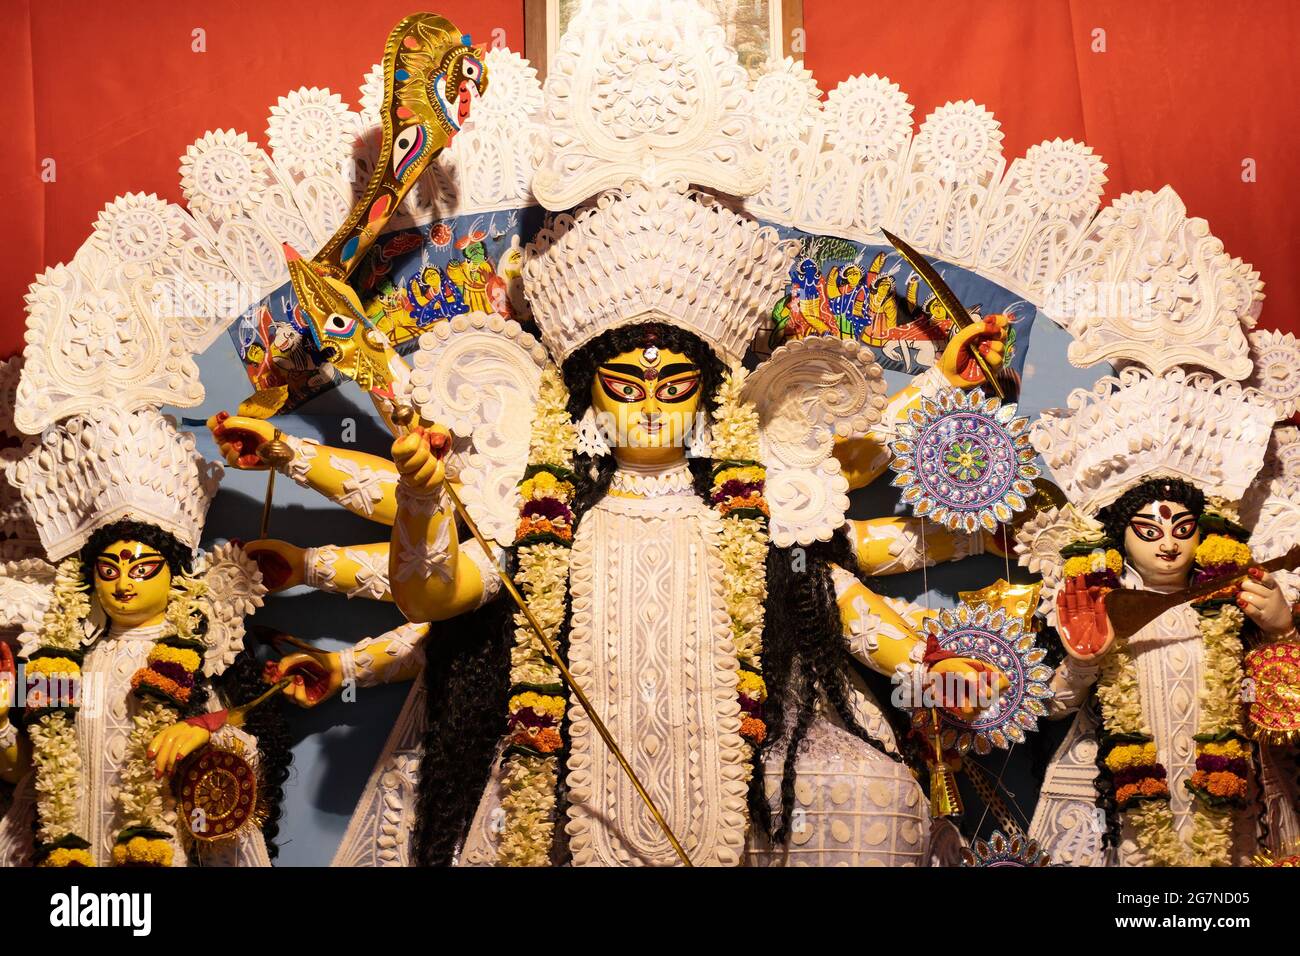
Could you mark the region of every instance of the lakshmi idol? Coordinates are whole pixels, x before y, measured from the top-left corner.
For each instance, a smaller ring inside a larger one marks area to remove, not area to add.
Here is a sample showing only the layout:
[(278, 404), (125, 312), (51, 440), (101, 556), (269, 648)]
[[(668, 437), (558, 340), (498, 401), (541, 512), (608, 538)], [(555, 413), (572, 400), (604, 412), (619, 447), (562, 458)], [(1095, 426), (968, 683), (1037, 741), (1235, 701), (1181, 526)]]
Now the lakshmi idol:
[[(0, 564), (1, 621), (21, 627), (19, 666), (0, 669), (0, 778), (16, 785), (14, 800), (0, 823), (0, 865), (84, 866), (270, 865), (278, 825), (280, 788), (288, 775), (287, 732), (274, 709), (257, 711), (241, 727), (225, 708), (247, 703), (264, 691), (260, 666), (243, 649), (244, 617), (261, 605), (265, 591), (257, 567), (234, 544), (195, 554), (200, 532), (222, 471), (195, 452), (193, 439), (151, 408), (128, 412), (110, 408), (95, 415), (76, 415), (47, 430), (8, 470), (51, 563), (36, 558)], [(211, 746), (239, 759), (245, 786), (230, 795), (248, 825), (227, 830), (212, 807), (194, 818), (180, 818), (173, 782), (188, 758)]]

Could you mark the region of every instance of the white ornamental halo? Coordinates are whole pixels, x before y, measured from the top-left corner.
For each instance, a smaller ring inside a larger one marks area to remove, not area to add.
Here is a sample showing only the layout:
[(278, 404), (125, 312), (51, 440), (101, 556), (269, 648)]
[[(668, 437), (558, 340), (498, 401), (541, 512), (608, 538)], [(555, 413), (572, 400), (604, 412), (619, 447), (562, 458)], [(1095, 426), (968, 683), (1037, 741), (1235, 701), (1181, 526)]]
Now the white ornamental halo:
[(990, 112), (971, 100), (942, 105), (927, 117), (914, 143), (915, 155), (918, 161), (948, 183), (963, 185), (979, 184), (996, 173), (1001, 159), (1001, 143), (1003, 136), (999, 123)]
[(1248, 337), (1254, 369), (1245, 384), (1256, 388), (1275, 403), (1278, 421), (1288, 419), (1300, 410), (1300, 343), (1293, 334), (1272, 330), (1254, 330)]
[(876, 160), (890, 158), (911, 138), (913, 107), (898, 85), (873, 73), (869, 76), (858, 75), (848, 78), (829, 93), (825, 107), (825, 125), (847, 144), (860, 148), (863, 160)]
[(896, 426), (896, 436), (888, 445), (893, 456), (889, 467), (897, 473), (892, 484), (903, 489), (902, 498), (916, 516), (930, 519), (952, 530), (976, 531), (981, 528), (991, 532), (1028, 506), (1028, 499), (1035, 491), (1032, 481), (1040, 475), (1029, 440), (1027, 417), (1016, 418), (1017, 405), (1003, 404), (995, 397), (986, 398), (982, 390), (949, 388), (939, 392), (933, 400), (927, 397)]
[(1016, 161), (1019, 173), (1032, 189), (1040, 207), (1050, 216), (1068, 220), (1095, 209), (1101, 197), (1107, 178), (1104, 173), (1107, 164), (1085, 144), (1058, 139), (1029, 147), (1023, 159)]
[[(1008, 680), (1008, 685), (995, 703), (968, 723), (940, 708), (938, 712), (942, 726), (940, 736), (943, 749), (955, 749), (963, 755), (972, 749), (981, 755), (1024, 742), (1026, 733), (1036, 731), (1038, 717), (1045, 717), (1052, 692), (1049, 685), (1053, 672), (1043, 661), (1047, 649), (1037, 646), (1033, 632), (1024, 629), (1020, 620), (1007, 614), (1004, 608), (993, 608), (983, 603), (942, 609), (938, 615), (925, 620), (926, 633), (943, 649), (996, 667)], [(913, 725), (924, 730), (932, 720), (929, 708), (917, 708), (912, 715)]]
[(100, 211), (89, 242), (98, 244), (130, 274), (160, 275), (174, 265), (181, 254), (186, 230), (184, 214), (180, 209), (151, 194), (135, 193), (117, 197)]
[(306, 176), (333, 173), (348, 161), (357, 133), (354, 117), (339, 95), (320, 88), (300, 88), (280, 98), (271, 109), (267, 131), (267, 141), (276, 162), (284, 168)]
[(192, 211), (210, 214), (219, 219), (230, 219), (255, 211), (261, 202), (265, 179), (260, 166), (265, 161), (258, 148), (245, 133), (238, 133), (233, 130), (217, 130), (208, 132), (188, 147), (180, 166), (181, 189)]
[(820, 103), (821, 93), (811, 71), (804, 68), (802, 61), (795, 61), (791, 56), (783, 59), (770, 59), (762, 74), (755, 80), (753, 90), (754, 102), (761, 104), (769, 121), (756, 132), (769, 141), (792, 141), (801, 139), (814, 123)]

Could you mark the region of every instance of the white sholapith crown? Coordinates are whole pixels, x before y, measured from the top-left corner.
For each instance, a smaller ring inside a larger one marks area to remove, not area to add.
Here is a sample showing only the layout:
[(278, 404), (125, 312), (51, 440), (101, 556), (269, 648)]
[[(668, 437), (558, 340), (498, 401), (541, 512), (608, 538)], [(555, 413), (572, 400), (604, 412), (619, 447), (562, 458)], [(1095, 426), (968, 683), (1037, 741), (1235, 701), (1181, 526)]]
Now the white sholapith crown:
[(527, 248), (523, 278), (536, 323), (552, 357), (560, 363), (577, 349), (608, 329), (643, 322), (664, 322), (701, 336), (729, 362), (740, 361), (760, 324), (788, 284), (788, 270), (797, 250), (797, 242), (781, 240), (776, 231), (740, 216), (704, 194), (681, 192), (671, 187), (635, 185), (624, 191), (608, 192), (575, 216), (558, 215)]
[(1274, 405), (1260, 392), (1203, 373), (1187, 374), (1177, 368), (1158, 376), (1136, 367), (1123, 370), (1118, 377), (1103, 377), (1090, 389), (1078, 389), (1069, 396), (1069, 408), (1046, 410), (1031, 431), (1031, 439), (1068, 499), (1088, 514), (1094, 514), (1146, 477), (1169, 476), (1188, 480), (1207, 494), (1238, 502), (1262, 466), (1273, 422)]
[(18, 489), (35, 523), (49, 560), (58, 561), (81, 548), (96, 529), (128, 518), (157, 526), (192, 548), (197, 546), (208, 508), (217, 491), (223, 470), (219, 463), (208, 463), (195, 449), (194, 436), (177, 430), (170, 420), (151, 409), (128, 413), (110, 409), (96, 416), (76, 416), (45, 432), (39, 445), (10, 468), (10, 480)]

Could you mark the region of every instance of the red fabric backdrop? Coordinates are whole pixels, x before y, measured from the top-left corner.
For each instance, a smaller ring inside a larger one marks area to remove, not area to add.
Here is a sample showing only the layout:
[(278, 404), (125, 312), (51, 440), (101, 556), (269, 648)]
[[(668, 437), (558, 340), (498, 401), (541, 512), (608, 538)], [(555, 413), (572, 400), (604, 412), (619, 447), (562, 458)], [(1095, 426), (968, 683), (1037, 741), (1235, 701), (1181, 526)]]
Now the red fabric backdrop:
[[(1292, 48), (1300, 33), (1300, 5), (1291, 0), (1142, 2), (1116, 0), (910, 0), (894, 5), (805, 0), (806, 60), (825, 91), (852, 72), (882, 73), (901, 84), (921, 118), (946, 100), (975, 99), (1002, 120), (1008, 160), (1042, 139), (1059, 137), (1086, 141), (1109, 163), (1107, 197), (1171, 183), (1194, 215), (1204, 217), (1230, 253), (1253, 263), (1267, 283), (1262, 326), (1300, 331), (1290, 306), (1299, 282), (1290, 267), (1300, 231), (1300, 204), (1286, 198), (1300, 171), (1291, 116), (1300, 95), (1300, 78)], [(0, 269), (0, 356), (22, 348), (22, 297), (34, 273), (75, 253), (105, 201), (124, 191), (144, 191), (179, 200), (177, 167), (183, 148), (209, 128), (234, 128), (263, 141), (267, 111), (279, 95), (299, 86), (327, 86), (355, 104), (358, 83), (394, 22), (418, 6), (435, 7), (483, 43), (500, 27), (509, 46), (523, 50), (523, 6), (521, 0), (366, 0), (317, 0), (310, 4), (207, 0), (0, 0), (0, 79), (3, 83), (0, 118), (10, 143), (0, 154), (0, 203), (6, 211), (7, 252)], [(192, 30), (205, 30), (206, 53), (192, 52)], [(1242, 182), (1242, 162), (1254, 159), (1258, 181)], [(55, 161), (55, 181), (41, 181), (42, 162)], [(1104, 52), (1094, 52), (1095, 30), (1104, 30)]]

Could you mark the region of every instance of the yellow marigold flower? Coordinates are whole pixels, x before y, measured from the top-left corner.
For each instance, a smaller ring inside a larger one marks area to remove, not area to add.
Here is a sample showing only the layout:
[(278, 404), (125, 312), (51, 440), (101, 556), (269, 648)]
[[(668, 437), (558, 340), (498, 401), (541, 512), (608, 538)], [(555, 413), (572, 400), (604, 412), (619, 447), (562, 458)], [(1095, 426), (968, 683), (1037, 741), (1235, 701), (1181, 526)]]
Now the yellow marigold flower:
[(1248, 566), (1252, 559), (1250, 549), (1246, 544), (1220, 534), (1211, 534), (1196, 548), (1195, 561), (1203, 567), (1230, 563), (1240, 567)]
[(719, 486), (730, 480), (738, 480), (744, 482), (759, 482), (765, 480), (765, 469), (755, 466), (743, 466), (724, 469), (715, 476), (713, 484)]
[(80, 675), (80, 667), (76, 662), (68, 658), (47, 656), (28, 661), (25, 666), (28, 673), (55, 675)]
[(190, 672), (197, 671), (201, 665), (201, 660), (195, 651), (187, 648), (178, 648), (157, 643), (150, 652), (147, 659), (151, 663), (159, 661), (178, 664)]
[(1121, 573), (1123, 565), (1123, 558), (1116, 549), (1107, 549), (1103, 552), (1099, 549), (1087, 555), (1080, 555), (1067, 559), (1064, 566), (1064, 574), (1066, 578), (1108, 570), (1117, 574)]
[(93, 859), (86, 849), (57, 848), (49, 853), (39, 865), (45, 867), (63, 867), (76, 866), (91, 867), (95, 865)]
[(1136, 766), (1146, 765), (1157, 761), (1154, 744), (1126, 744), (1117, 746), (1110, 751), (1105, 760), (1107, 766), (1112, 772)]
[(542, 695), (532, 691), (528, 691), (511, 697), (509, 704), (509, 709), (514, 712), (528, 707), (540, 714), (544, 714), (558, 720), (562, 718), (564, 714), (565, 700), (561, 697), (550, 695)]
[(1230, 758), (1245, 757), (1249, 755), (1247, 751), (1236, 738), (1220, 742), (1209, 742), (1202, 745), (1203, 752), (1210, 755), (1222, 756)]
[(738, 674), (738, 691), (753, 699), (761, 701), (766, 699), (766, 686), (761, 675), (752, 671), (741, 670)]

